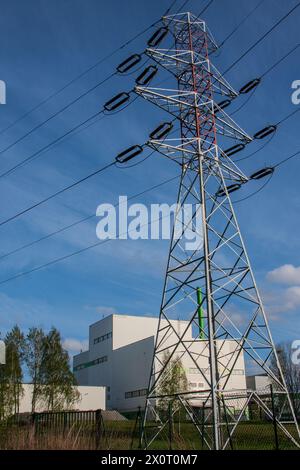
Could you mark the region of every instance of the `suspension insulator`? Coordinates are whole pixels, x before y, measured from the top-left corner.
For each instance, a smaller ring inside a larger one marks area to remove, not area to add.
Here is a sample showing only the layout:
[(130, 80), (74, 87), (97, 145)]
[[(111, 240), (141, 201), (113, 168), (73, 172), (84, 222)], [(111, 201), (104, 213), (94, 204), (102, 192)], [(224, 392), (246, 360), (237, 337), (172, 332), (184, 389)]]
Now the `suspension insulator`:
[[(227, 188), (226, 186), (227, 192), (228, 194), (238, 190), (241, 186), (241, 184), (237, 183), (230, 185)], [(220, 189), (216, 194), (217, 197), (222, 197), (226, 195), (226, 190), (224, 189)]]
[(224, 150), (224, 154), (225, 153), (227, 157), (231, 156), (241, 151), (245, 148), (246, 144), (241, 143), (236, 145), (232, 147), (231, 147), (226, 150)]
[(130, 94), (126, 92), (121, 92), (108, 101), (104, 104), (104, 109), (107, 111), (112, 111), (118, 108), (123, 104), (129, 100), (130, 96)]
[(149, 136), (151, 140), (158, 140), (165, 136), (166, 135), (172, 130), (173, 126), (172, 122), (165, 122), (158, 126)]
[(229, 99), (225, 99), (227, 100), (224, 100), (219, 103), (218, 102), (218, 107), (222, 109), (224, 109), (230, 105), (231, 104), (231, 100)]
[(250, 81), (242, 87), (239, 91), (240, 94), (245, 94), (249, 93), (249, 92), (260, 84), (261, 80), (260, 78), (257, 78)]
[(122, 74), (125, 73), (136, 65), (141, 61), (142, 57), (140, 54), (133, 54), (121, 63), (120, 63), (116, 69), (117, 71), (118, 72)]
[(270, 175), (274, 173), (275, 168), (273, 167), (266, 167), (254, 173), (250, 176), (250, 179), (258, 180), (265, 177)]
[(154, 33), (148, 41), (147, 44), (150, 47), (156, 47), (164, 38), (168, 33), (168, 28), (164, 27), (161, 27), (155, 32)]
[(124, 163), (132, 159), (136, 156), (143, 152), (143, 147), (139, 145), (135, 145), (133, 146), (132, 146), (118, 154), (115, 159), (119, 163)]
[(272, 125), (268, 126), (259, 131), (255, 134), (253, 135), (254, 139), (259, 139), (259, 140), (264, 138), (273, 133), (276, 132), (277, 128), (277, 126), (275, 125)]
[(155, 66), (149, 65), (151, 66), (146, 67), (146, 69), (137, 77), (136, 81), (136, 85), (145, 86), (149, 83), (156, 74), (158, 72), (158, 68)]

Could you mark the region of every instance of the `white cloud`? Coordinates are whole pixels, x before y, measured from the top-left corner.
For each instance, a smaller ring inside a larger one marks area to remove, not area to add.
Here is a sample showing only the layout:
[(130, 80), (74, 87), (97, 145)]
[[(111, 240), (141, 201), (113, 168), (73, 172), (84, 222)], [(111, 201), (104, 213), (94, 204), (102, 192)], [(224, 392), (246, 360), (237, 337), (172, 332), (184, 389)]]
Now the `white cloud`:
[(266, 309), (268, 316), (273, 320), (279, 320), (282, 318), (277, 314), (281, 314), (295, 311), (296, 309), (300, 307), (300, 286), (294, 286), (283, 289), (279, 289), (276, 291), (271, 291), (264, 293), (263, 297), (265, 301)]
[(72, 353), (78, 353), (80, 352), (88, 349), (88, 340), (85, 340), (81, 341), (75, 338), (65, 338), (63, 342), (63, 347), (67, 350)]
[(300, 267), (296, 267), (290, 264), (285, 264), (271, 271), (267, 274), (267, 279), (271, 282), (279, 283), (284, 284), (295, 286), (300, 285)]
[[(285, 264), (267, 273), (267, 280), (272, 283), (281, 284), (283, 286), (265, 293), (264, 298), (266, 302), (266, 309), (270, 317), (274, 320), (280, 320), (280, 314), (294, 311), (300, 307), (300, 267), (296, 267), (291, 264)], [(283, 288), (284, 285), (288, 287)]]
[(289, 287), (285, 292), (286, 303), (287, 307), (288, 310), (292, 310), (300, 306), (300, 286), (292, 286), (294, 287)]

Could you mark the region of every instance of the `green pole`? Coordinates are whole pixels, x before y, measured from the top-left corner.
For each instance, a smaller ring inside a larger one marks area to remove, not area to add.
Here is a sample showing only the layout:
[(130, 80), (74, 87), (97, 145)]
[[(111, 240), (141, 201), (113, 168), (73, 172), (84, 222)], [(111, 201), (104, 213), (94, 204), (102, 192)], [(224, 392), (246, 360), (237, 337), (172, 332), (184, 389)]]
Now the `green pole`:
[(204, 339), (204, 322), (202, 304), (202, 293), (201, 288), (197, 288), (197, 294), (198, 312), (199, 331), (199, 337), (200, 339)]

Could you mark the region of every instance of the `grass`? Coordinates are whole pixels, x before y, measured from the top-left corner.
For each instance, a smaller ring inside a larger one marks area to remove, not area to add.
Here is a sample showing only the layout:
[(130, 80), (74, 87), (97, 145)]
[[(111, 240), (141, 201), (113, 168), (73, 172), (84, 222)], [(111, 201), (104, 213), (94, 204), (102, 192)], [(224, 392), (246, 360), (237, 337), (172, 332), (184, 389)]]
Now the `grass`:
[[(75, 450), (80, 449), (87, 450), (96, 448), (96, 438), (95, 431), (91, 425), (78, 425), (65, 429), (65, 432), (43, 428), (35, 432), (33, 427), (29, 425), (19, 426), (0, 426), (0, 449), (9, 450), (36, 449), (59, 450)], [(234, 450), (271, 450), (275, 448), (274, 429), (272, 423), (259, 422), (261, 423), (249, 422), (239, 424), (234, 435), (232, 442)], [(105, 435), (101, 436), (98, 449), (109, 450), (129, 450), (133, 443), (133, 449), (138, 449), (138, 431), (136, 430), (133, 440), (134, 420), (123, 421), (105, 422)], [(201, 438), (194, 426), (190, 423), (175, 423), (172, 435), (172, 450), (199, 450), (207, 448), (202, 445)], [(169, 430), (165, 429), (150, 448), (156, 450), (169, 450)], [(280, 449), (295, 449), (294, 445), (279, 429), (278, 433)], [(296, 429), (290, 424), (289, 431), (296, 438)], [(154, 428), (150, 428), (147, 433), (154, 433)], [(224, 438), (227, 438), (226, 428), (224, 431)]]

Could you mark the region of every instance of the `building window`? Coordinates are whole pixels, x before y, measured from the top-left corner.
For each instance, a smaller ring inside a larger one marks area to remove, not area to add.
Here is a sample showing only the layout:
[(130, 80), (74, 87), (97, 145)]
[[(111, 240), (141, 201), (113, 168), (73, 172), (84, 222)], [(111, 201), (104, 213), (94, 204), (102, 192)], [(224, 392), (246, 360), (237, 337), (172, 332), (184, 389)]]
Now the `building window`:
[(232, 375), (244, 375), (244, 370), (242, 369), (235, 369), (232, 371)]
[(205, 375), (209, 373), (209, 368), (203, 369), (205, 368), (189, 368), (188, 373), (191, 374), (199, 374), (201, 373)]
[(73, 368), (74, 371), (77, 371), (103, 363), (108, 361), (108, 356), (104, 356), (102, 357), (101, 357), (89, 362), (81, 364), (78, 365)]
[(189, 382), (189, 387), (195, 389), (200, 389), (204, 388), (204, 383), (200, 382), (202, 383)]
[(197, 387), (197, 383), (190, 382), (189, 385), (191, 388), (196, 388)]
[(112, 338), (112, 332), (108, 332), (110, 333), (107, 333), (101, 336), (95, 338), (94, 340), (94, 344), (97, 344), (104, 341), (109, 339)]
[(142, 389), (133, 391), (125, 392), (125, 399), (133, 398), (138, 397), (145, 396), (147, 393), (147, 389)]
[(103, 357), (98, 358), (93, 361), (92, 361), (91, 365), (96, 365), (100, 364), (104, 362), (107, 362), (108, 358), (107, 356), (103, 356)]

